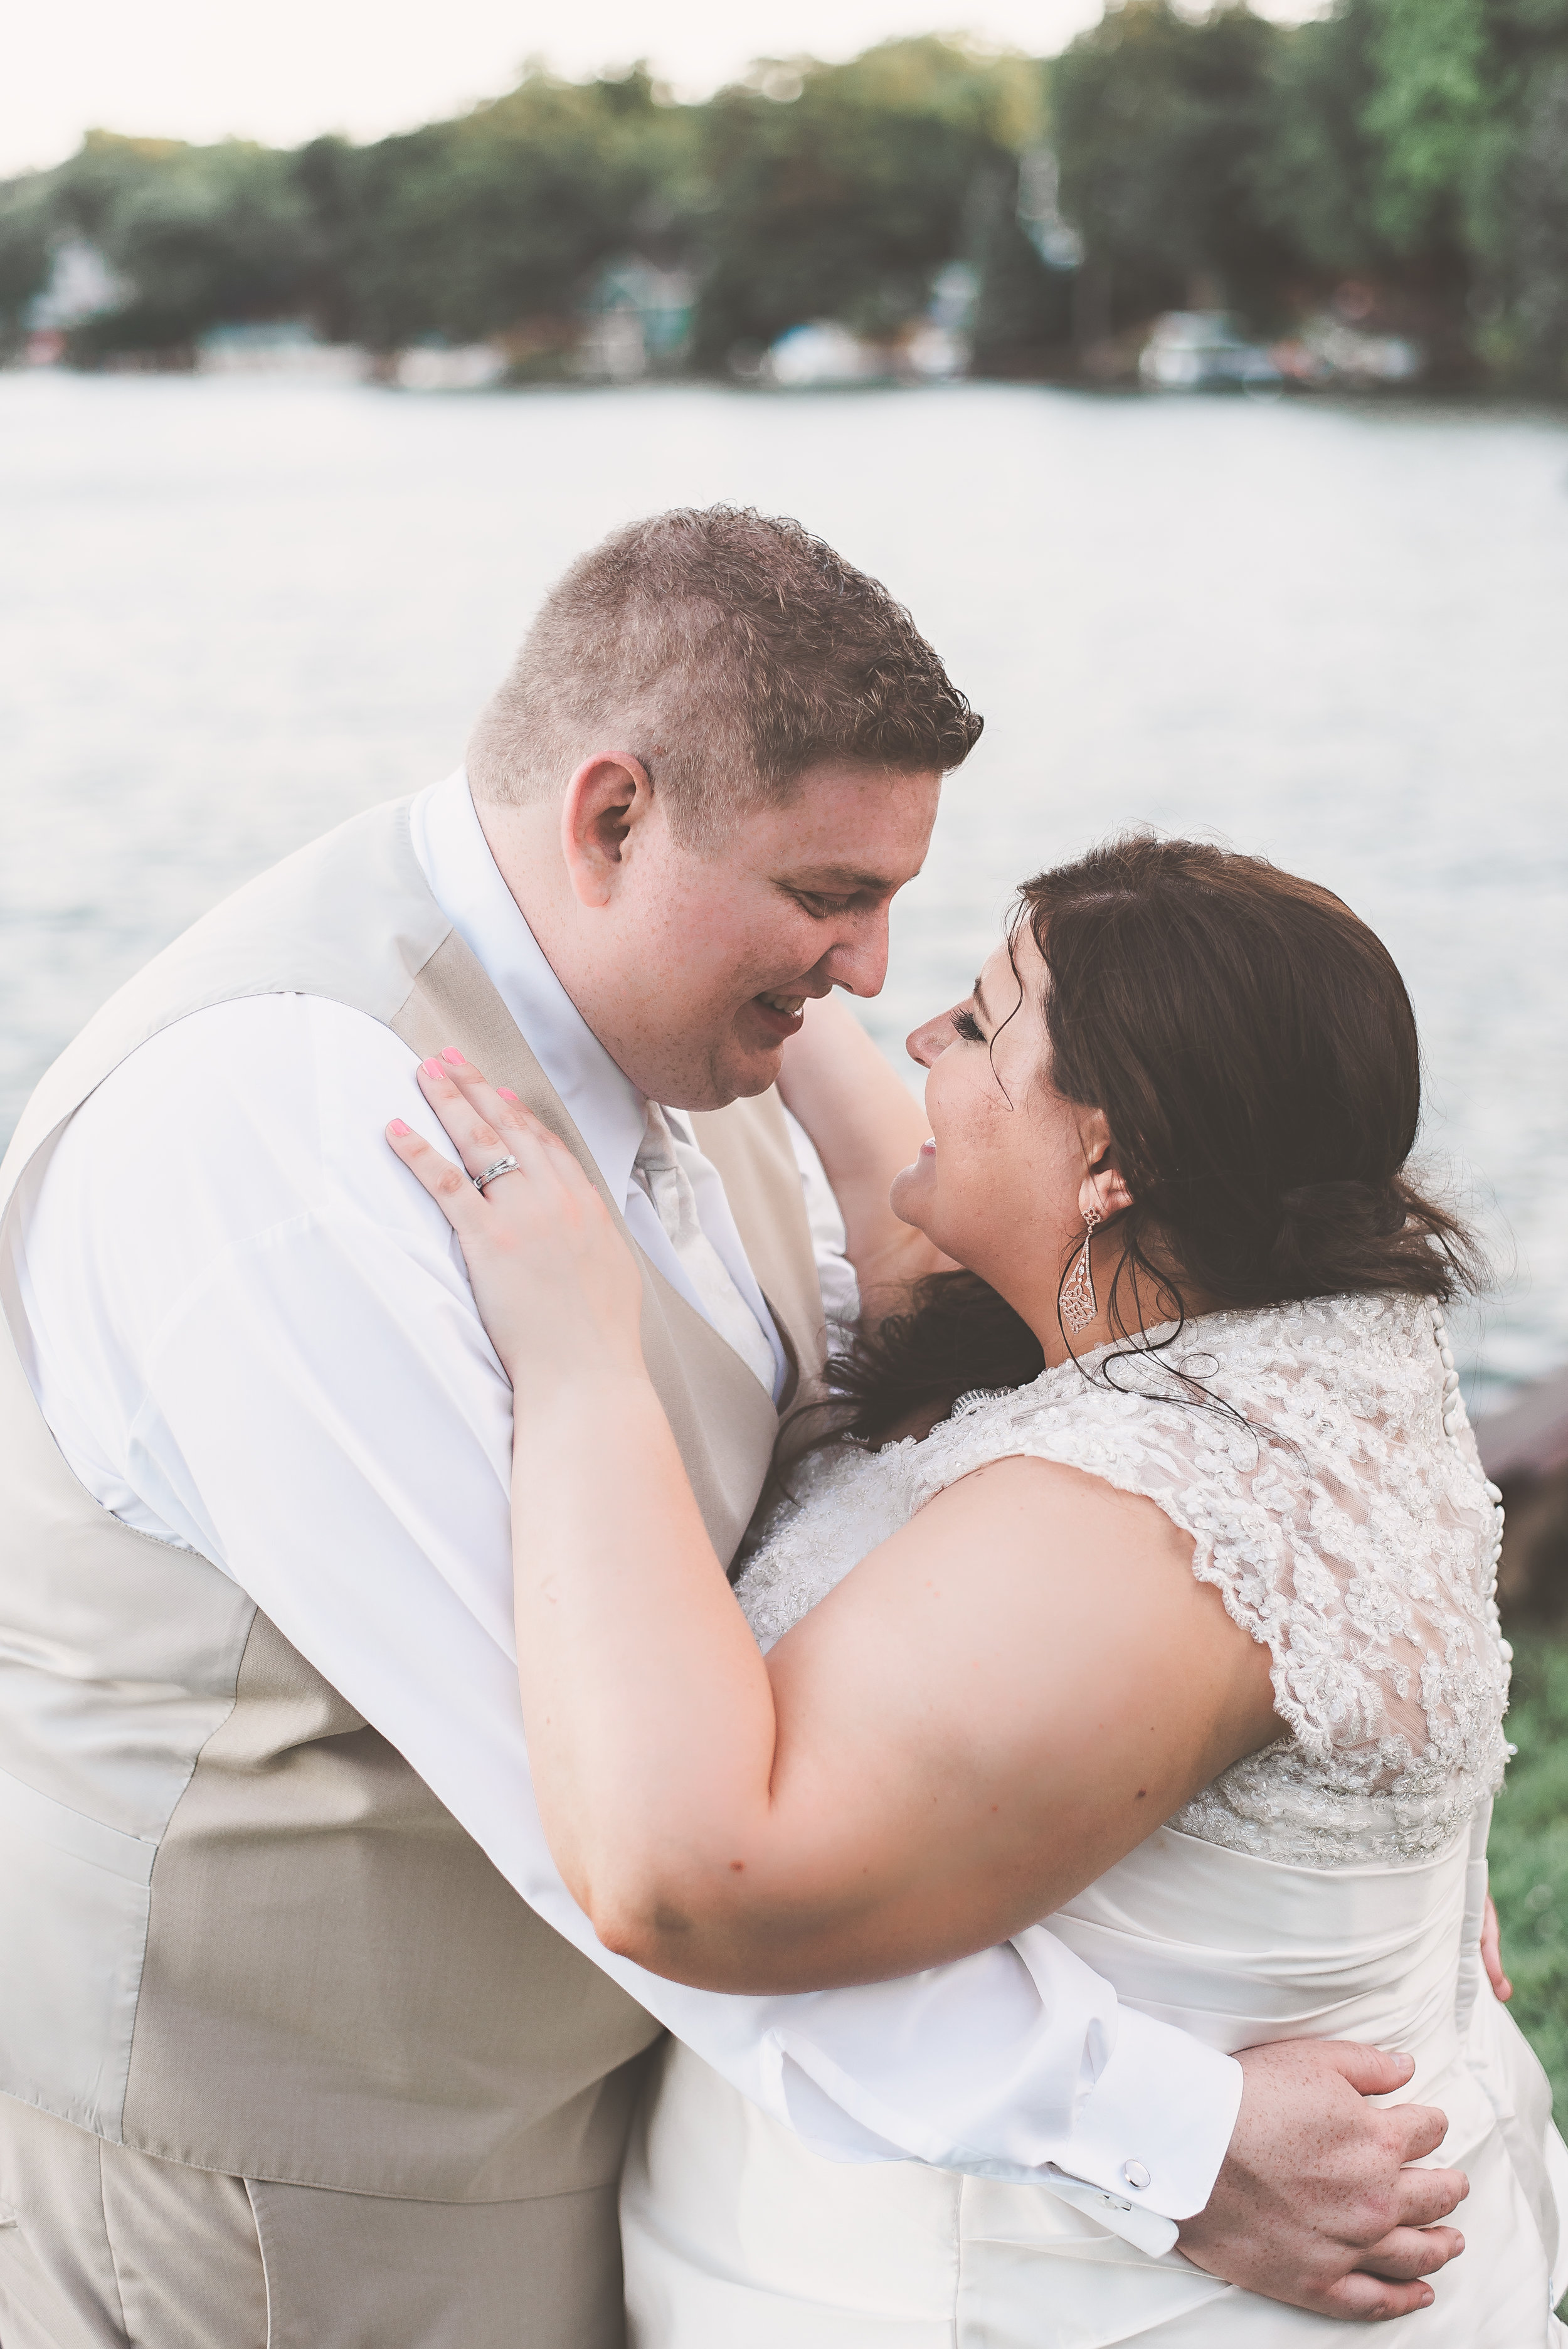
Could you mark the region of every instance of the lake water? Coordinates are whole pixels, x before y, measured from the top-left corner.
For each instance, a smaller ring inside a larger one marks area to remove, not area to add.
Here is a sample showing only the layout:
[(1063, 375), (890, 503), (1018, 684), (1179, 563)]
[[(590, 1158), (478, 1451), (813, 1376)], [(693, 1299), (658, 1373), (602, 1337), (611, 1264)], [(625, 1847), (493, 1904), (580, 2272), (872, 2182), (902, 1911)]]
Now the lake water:
[(1427, 1151), (1449, 1168), (1503, 1254), (1506, 1285), (1466, 1333), (1472, 1402), (1568, 1359), (1568, 422), (1555, 416), (1407, 408), (1108, 398), (1011, 386), (789, 397), (690, 387), (419, 398), (341, 384), (0, 374), (0, 1134), (56, 1050), (113, 986), (222, 893), (351, 812), (447, 772), (544, 586), (577, 549), (631, 514), (723, 498), (799, 515), (906, 600), (988, 722), (981, 748), (950, 785), (929, 868), (895, 911), (893, 976), (868, 1019), (891, 1050), (917, 1017), (966, 987), (1019, 875), (1130, 822), (1217, 835), (1302, 870), (1340, 892), (1387, 940), (1412, 987), (1429, 1065)]

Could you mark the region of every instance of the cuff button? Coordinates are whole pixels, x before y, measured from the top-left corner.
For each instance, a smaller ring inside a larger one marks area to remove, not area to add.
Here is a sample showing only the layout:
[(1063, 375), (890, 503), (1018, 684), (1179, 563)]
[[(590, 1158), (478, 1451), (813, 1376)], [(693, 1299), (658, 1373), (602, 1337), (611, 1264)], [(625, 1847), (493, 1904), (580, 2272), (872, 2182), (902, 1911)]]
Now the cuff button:
[(1130, 2160), (1123, 2165), (1121, 2173), (1126, 2183), (1132, 2189), (1140, 2190), (1148, 2188), (1150, 2183), (1150, 2173), (1143, 2164), (1136, 2160)]

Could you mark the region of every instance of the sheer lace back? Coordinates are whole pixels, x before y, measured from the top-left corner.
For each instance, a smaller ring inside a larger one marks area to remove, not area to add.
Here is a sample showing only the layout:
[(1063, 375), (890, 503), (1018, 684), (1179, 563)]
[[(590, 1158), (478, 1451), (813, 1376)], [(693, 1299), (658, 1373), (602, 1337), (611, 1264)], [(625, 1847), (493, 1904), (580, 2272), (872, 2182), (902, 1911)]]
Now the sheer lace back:
[[(1227, 1772), (1170, 1822), (1210, 1842), (1298, 1865), (1328, 1866), (1426, 1857), (1442, 1848), (1501, 1780), (1508, 1661), (1493, 1599), (1501, 1526), (1497, 1490), (1484, 1481), (1440, 1315), (1421, 1299), (1379, 1294), (1205, 1316), (1152, 1356), (1108, 1348), (1006, 1393), (970, 1396), (931, 1435), (869, 1452), (848, 1444), (808, 1460), (796, 1480), (797, 1496), (769, 1520), (737, 1588), (758, 1639), (770, 1642), (937, 1492), (989, 1461), (1021, 1454), (1068, 1464), (1152, 1500), (1193, 1539), (1193, 1572), (1219, 1588), (1230, 1615), (1271, 1651), (1277, 1709), (1289, 1734)], [(1219, 1409), (1194, 1403), (1174, 1371), (1196, 1378)]]

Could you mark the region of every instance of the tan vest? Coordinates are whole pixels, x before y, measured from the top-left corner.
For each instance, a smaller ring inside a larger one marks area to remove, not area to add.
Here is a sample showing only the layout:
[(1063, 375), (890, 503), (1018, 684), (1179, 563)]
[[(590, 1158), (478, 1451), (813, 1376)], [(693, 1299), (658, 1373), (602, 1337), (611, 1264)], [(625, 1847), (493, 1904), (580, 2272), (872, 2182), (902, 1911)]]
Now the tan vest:
[[(129, 1529), (91, 1498), (65, 1465), (25, 1378), (9, 1245), (0, 1391), (0, 2087), (124, 2145), (197, 2167), (382, 2195), (482, 2202), (566, 2192), (613, 2181), (622, 2158), (639, 2054), (657, 2033), (649, 2015), (532, 1912), (403, 1760), (211, 1562)], [(370, 811), (262, 876), (196, 925), (109, 1001), (40, 1084), (0, 1172), (0, 1215), (8, 1226), (67, 1121), (127, 1053), (166, 1025), (215, 1002), (271, 991), (317, 994), (368, 1012), (423, 1055), (450, 1042), (522, 1096), (603, 1187), (575, 1128), (495, 989), (433, 899), (410, 846), (407, 802)], [(732, 1557), (762, 1485), (778, 1425), (774, 1409), (733, 1351), (643, 1257), (645, 1353), (719, 1555)], [(780, 1107), (771, 1093), (694, 1120), (796, 1369), (809, 1379), (821, 1364), (823, 1316), (801, 1194)]]

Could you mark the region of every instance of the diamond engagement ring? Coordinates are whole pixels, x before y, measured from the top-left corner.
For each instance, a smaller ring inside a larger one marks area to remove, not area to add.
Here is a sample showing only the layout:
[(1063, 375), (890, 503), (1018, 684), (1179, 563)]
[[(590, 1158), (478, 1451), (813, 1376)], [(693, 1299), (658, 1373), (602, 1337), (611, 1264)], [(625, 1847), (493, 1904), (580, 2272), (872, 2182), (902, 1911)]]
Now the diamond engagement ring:
[(471, 1178), (476, 1188), (482, 1194), (489, 1183), (508, 1172), (517, 1170), (520, 1163), (512, 1154), (502, 1157), (492, 1164), (481, 1174)]

